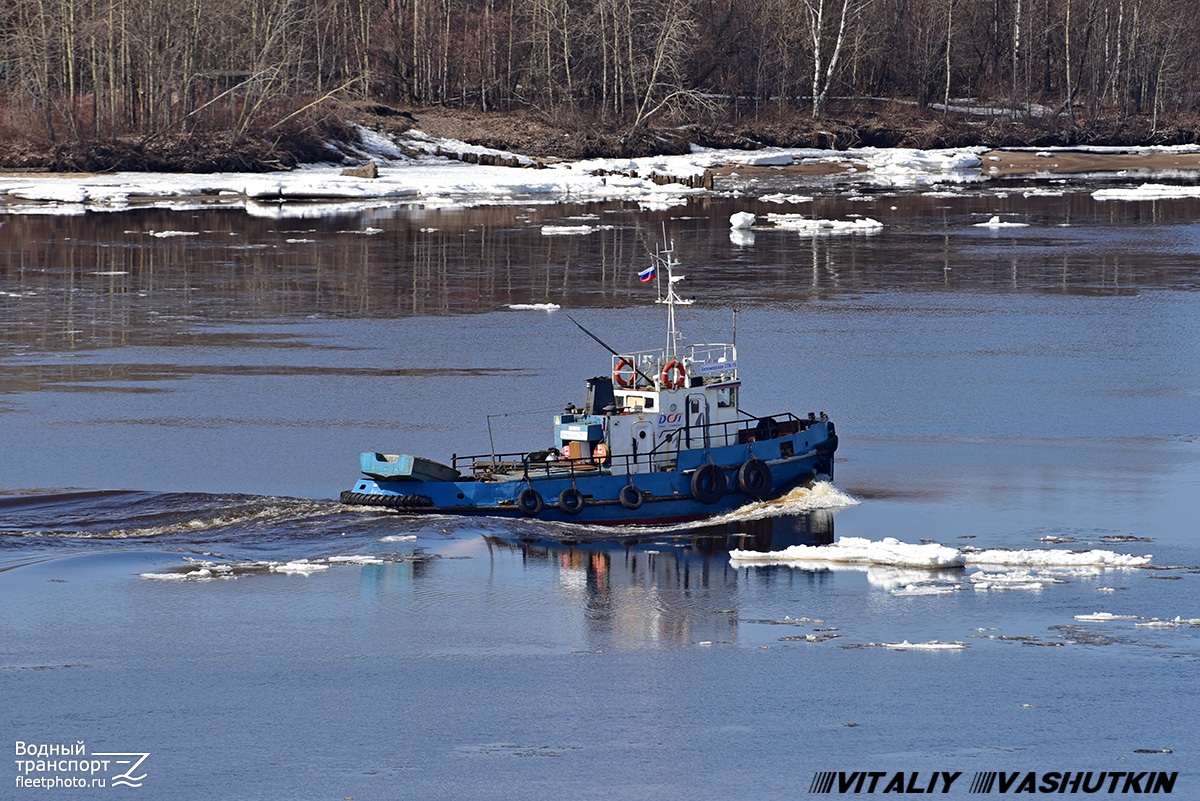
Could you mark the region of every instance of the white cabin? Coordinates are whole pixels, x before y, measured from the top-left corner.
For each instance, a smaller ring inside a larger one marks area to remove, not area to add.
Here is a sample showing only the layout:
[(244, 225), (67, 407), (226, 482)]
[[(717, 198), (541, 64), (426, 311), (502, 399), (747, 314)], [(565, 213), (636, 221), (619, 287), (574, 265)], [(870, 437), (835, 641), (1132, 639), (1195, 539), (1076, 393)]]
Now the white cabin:
[(583, 414), (558, 419), (558, 433), (570, 459), (595, 459), (597, 446), (602, 438), (609, 459), (616, 457), (633, 472), (675, 470), (679, 451), (715, 448), (738, 444), (738, 399), (739, 385), (736, 344), (722, 343), (683, 345), (676, 326), (675, 307), (693, 303), (678, 296), (674, 286), (685, 277), (673, 274), (676, 263), (671, 249), (656, 255), (654, 274), (660, 290), (658, 302), (667, 305), (667, 336), (664, 348), (621, 354), (613, 352), (610, 379), (593, 379), (589, 383), (589, 398)]

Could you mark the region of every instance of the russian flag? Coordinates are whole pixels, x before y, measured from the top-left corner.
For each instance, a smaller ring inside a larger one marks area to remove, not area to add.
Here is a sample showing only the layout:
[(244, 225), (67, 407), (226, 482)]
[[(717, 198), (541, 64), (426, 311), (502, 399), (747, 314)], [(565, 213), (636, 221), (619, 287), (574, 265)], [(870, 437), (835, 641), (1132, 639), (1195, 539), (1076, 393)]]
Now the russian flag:
[(656, 275), (656, 267), (653, 265), (638, 273), (639, 280), (642, 282), (648, 282), (654, 279)]

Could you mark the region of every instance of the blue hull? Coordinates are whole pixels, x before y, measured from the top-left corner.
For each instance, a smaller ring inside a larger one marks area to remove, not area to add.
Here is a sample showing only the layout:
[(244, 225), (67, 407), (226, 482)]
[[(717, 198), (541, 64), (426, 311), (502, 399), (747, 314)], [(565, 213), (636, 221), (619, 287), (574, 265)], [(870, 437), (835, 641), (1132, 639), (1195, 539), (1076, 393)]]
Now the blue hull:
[(629, 472), (591, 465), (585, 471), (566, 464), (553, 470), (531, 471), (491, 480), (465, 477), (453, 481), (424, 476), (410, 476), (400, 480), (365, 475), (340, 496), (345, 504), (389, 507), (403, 513), (530, 517), (548, 521), (590, 524), (661, 524), (697, 520), (731, 511), (751, 502), (778, 497), (821, 474), (832, 476), (837, 437), (832, 422), (821, 420), (795, 433), (751, 443), (680, 452), (677, 468), (668, 472)]

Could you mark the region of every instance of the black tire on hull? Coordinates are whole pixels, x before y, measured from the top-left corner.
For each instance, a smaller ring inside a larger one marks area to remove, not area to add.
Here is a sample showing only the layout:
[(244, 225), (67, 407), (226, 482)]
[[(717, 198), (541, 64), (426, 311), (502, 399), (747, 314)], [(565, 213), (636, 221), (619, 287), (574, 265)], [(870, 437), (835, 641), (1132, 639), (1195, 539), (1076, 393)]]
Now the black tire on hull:
[(632, 511), (639, 509), (644, 504), (644, 498), (640, 490), (632, 484), (626, 484), (620, 491), (618, 495), (618, 500), (625, 509)]
[(417, 494), (393, 495), (359, 493), (351, 491), (343, 491), (340, 495), (340, 502), (349, 505), (376, 506), (397, 509), (425, 509), (433, 507), (433, 500), (428, 496)]
[(560, 510), (568, 514), (574, 515), (579, 513), (584, 508), (585, 502), (584, 496), (574, 487), (568, 487), (560, 493), (557, 504)]
[(762, 501), (769, 497), (773, 489), (773, 481), (768, 464), (764, 461), (753, 456), (741, 465), (738, 472), (738, 483), (741, 489), (747, 496), (756, 501)]
[(691, 481), (691, 489), (693, 497), (702, 503), (711, 505), (717, 503), (724, 495), (727, 489), (727, 481), (724, 472), (712, 462), (703, 465), (693, 473)]
[(516, 500), (516, 504), (519, 510), (525, 515), (530, 517), (534, 517), (541, 513), (544, 508), (544, 502), (542, 497), (539, 492), (531, 487), (527, 487), (519, 493)]

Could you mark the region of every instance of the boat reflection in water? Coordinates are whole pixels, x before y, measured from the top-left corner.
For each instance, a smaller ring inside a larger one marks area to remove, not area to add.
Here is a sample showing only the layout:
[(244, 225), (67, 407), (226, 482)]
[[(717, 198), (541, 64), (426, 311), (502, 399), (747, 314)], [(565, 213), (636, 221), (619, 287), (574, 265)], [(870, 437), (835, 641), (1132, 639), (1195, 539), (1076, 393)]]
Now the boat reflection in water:
[(736, 642), (740, 611), (739, 585), (790, 582), (819, 583), (829, 579), (825, 571), (766, 570), (738, 571), (726, 556), (731, 549), (774, 551), (798, 544), (811, 545), (831, 544), (834, 539), (833, 511), (817, 510), (800, 514), (736, 521), (656, 534), (626, 534), (615, 539), (563, 531), (484, 536), (494, 561), (516, 553), (527, 568), (552, 570), (556, 591), (569, 606), (581, 610), (589, 647), (598, 650), (629, 649), (673, 644)]

